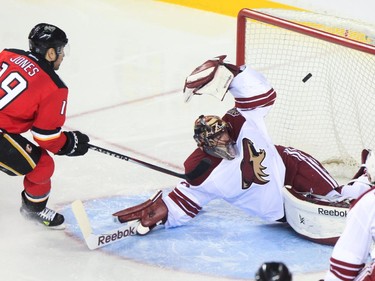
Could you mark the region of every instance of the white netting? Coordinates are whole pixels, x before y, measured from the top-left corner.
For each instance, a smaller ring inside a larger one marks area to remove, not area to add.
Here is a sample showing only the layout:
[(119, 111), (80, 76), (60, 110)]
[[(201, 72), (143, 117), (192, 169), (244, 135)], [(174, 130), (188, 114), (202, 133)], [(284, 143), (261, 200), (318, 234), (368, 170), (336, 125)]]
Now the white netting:
[[(246, 25), (245, 62), (264, 73), (278, 93), (278, 99), (273, 109), (267, 118), (268, 128), (275, 143), (296, 147), (312, 154), (322, 162), (337, 162), (349, 164), (357, 164), (360, 160), (360, 154), (363, 148), (375, 148), (375, 84), (373, 80), (375, 75), (375, 55), (328, 42), (291, 31), (255, 20), (248, 18)], [(302, 12), (268, 10), (262, 12), (328, 32), (342, 36), (368, 44), (374, 44), (375, 28), (364, 24), (317, 14)], [(302, 81), (308, 74), (312, 75), (306, 82)]]

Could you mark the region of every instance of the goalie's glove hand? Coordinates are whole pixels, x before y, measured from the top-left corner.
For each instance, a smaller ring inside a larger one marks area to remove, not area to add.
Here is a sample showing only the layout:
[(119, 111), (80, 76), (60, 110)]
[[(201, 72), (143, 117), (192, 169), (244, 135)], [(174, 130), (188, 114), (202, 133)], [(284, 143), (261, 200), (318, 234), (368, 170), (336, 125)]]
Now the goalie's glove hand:
[(139, 222), (137, 229), (137, 234), (144, 235), (148, 233), (156, 226), (165, 223), (167, 219), (168, 213), (168, 209), (163, 200), (162, 199), (162, 192), (160, 189), (158, 192), (145, 202), (140, 204), (117, 212), (112, 215), (116, 216), (119, 222), (123, 223), (138, 220)]
[(86, 154), (89, 148), (89, 142), (90, 140), (88, 136), (78, 131), (64, 131), (63, 133), (65, 134), (67, 139), (64, 145), (57, 154), (58, 155), (76, 156), (80, 156)]
[(200, 95), (207, 94), (215, 96), (222, 100), (228, 90), (230, 84), (235, 76), (240, 72), (240, 68), (238, 66), (224, 62), (226, 55), (222, 55), (214, 58), (205, 62), (199, 66), (186, 78), (183, 92), (185, 102), (189, 102), (193, 95)]

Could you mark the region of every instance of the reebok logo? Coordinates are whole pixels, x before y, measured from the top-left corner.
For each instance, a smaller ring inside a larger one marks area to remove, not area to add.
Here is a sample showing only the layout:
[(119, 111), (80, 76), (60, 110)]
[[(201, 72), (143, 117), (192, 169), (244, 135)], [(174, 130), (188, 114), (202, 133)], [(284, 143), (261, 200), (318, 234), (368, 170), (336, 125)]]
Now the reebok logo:
[(100, 246), (100, 245), (104, 245), (113, 241), (118, 240), (124, 238), (128, 236), (134, 235), (136, 234), (135, 229), (136, 228), (131, 226), (130, 228), (123, 231), (118, 230), (116, 233), (115, 233), (104, 235), (104, 234), (99, 236), (97, 245)]
[(347, 210), (343, 211), (339, 211), (335, 209), (336, 210), (327, 210), (323, 208), (318, 208), (318, 214), (321, 215), (331, 216), (342, 217), (346, 217), (347, 215)]
[(305, 218), (303, 217), (299, 214), (300, 224), (305, 224)]

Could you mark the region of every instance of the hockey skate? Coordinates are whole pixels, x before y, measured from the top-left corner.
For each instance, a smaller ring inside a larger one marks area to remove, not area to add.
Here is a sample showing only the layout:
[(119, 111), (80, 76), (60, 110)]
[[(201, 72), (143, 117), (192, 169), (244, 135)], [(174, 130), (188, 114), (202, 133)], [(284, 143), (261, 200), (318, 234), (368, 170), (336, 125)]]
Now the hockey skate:
[(28, 200), (24, 194), (22, 191), (22, 205), (20, 209), (20, 213), (27, 219), (34, 221), (47, 227), (51, 229), (65, 229), (64, 220), (64, 216), (51, 209), (45, 207), (40, 211), (36, 209), (38, 209), (36, 205), (41, 203), (33, 203)]

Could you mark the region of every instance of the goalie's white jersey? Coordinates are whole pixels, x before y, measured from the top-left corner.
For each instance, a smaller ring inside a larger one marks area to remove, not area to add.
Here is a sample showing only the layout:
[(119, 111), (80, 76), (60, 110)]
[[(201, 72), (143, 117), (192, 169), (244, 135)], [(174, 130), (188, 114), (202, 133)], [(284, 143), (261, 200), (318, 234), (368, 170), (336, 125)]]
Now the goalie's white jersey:
[(351, 208), (348, 215), (345, 228), (334, 248), (330, 261), (330, 269), (324, 280), (327, 281), (334, 281), (343, 280), (348, 281), (353, 280), (360, 281), (375, 280), (375, 273), (371, 264), (367, 267), (363, 269), (364, 265), (369, 259), (372, 244), (375, 238), (375, 189), (372, 188), (358, 199), (355, 204)]
[(236, 141), (237, 155), (233, 160), (220, 159), (209, 155), (198, 148), (191, 154), (185, 162), (185, 173), (187, 174), (195, 168), (202, 159), (210, 159), (211, 167), (199, 176), (186, 182), (181, 182), (168, 196), (163, 198), (169, 210), (166, 228), (184, 224), (197, 215), (202, 207), (212, 200), (217, 199), (222, 199), (243, 210), (250, 215), (271, 221), (279, 220), (284, 216), (282, 190), (284, 185), (285, 167), (282, 160), (268, 134), (265, 123), (264, 118), (276, 99), (276, 93), (264, 76), (247, 66), (242, 72), (235, 77), (229, 88), (235, 99), (235, 107), (226, 113), (223, 119), (232, 126), (230, 133), (232, 139)]

